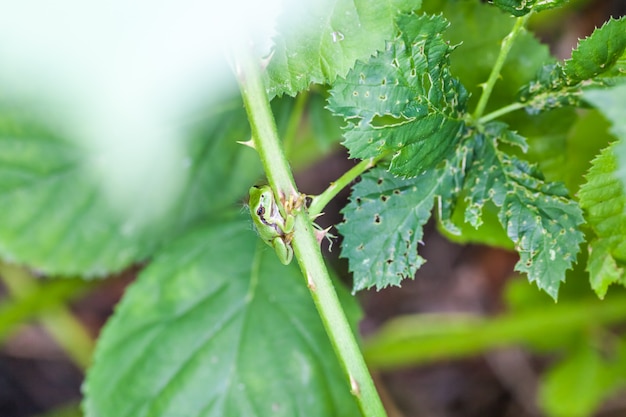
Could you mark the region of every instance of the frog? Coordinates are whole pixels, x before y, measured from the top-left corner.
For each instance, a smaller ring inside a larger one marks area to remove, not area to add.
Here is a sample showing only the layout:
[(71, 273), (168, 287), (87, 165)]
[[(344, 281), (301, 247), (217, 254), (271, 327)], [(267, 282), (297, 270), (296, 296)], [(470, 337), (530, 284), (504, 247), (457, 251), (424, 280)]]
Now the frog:
[(249, 193), (249, 207), (252, 219), (256, 229), (259, 235), (264, 242), (275, 250), (279, 260), (283, 265), (287, 265), (293, 260), (293, 250), (291, 242), (295, 220), (294, 216), (289, 214), (283, 216), (276, 201), (272, 188), (268, 185), (250, 187)]

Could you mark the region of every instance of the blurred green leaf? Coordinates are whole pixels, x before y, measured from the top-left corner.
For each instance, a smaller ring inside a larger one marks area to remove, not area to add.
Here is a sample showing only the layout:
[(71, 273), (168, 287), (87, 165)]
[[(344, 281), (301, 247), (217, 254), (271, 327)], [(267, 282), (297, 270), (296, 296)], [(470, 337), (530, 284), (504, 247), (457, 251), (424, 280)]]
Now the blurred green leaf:
[(339, 76), (344, 76), (353, 65), (357, 59), (365, 59), (384, 47), (385, 41), (393, 37), (396, 29), (394, 23), (397, 13), (420, 9), (421, 0), (393, 0), (385, 3), (376, 0), (338, 1), (322, 0), (313, 2), (289, 1), (277, 26), (278, 35), (274, 39), (275, 44), (267, 70), (267, 85), (271, 97), (284, 94), (293, 95), (308, 88), (312, 83), (323, 84), (331, 83)]
[(0, 256), (8, 260), (27, 264), (45, 273), (67, 275), (101, 276), (120, 270), (151, 255), (157, 246), (200, 219), (231, 204), (243, 195), (261, 171), (256, 153), (234, 142), (250, 136), (241, 102), (237, 100), (218, 108), (211, 108), (207, 119), (188, 127), (189, 134), (181, 160), (173, 161), (184, 178), (182, 189), (173, 205), (158, 215), (147, 213), (152, 208), (146, 202), (163, 184), (147, 184), (140, 192), (130, 197), (138, 207), (129, 206), (121, 209), (112, 203), (93, 167), (100, 154), (79, 141), (69, 139), (23, 111), (14, 110), (4, 107), (0, 110), (0, 204), (2, 211), (0, 218)]
[(587, 219), (597, 238), (591, 241), (589, 245), (590, 256), (588, 266), (592, 287), (601, 298), (606, 294), (609, 285), (616, 282), (626, 284), (623, 278), (623, 270), (618, 265), (626, 260), (626, 198), (623, 185), (616, 177), (616, 171), (618, 167), (617, 159), (613, 152), (614, 146), (610, 146), (602, 151), (600, 155), (592, 162), (592, 166), (586, 177), (587, 181), (581, 188), (579, 193), (580, 205), (586, 211)]
[(261, 416), (353, 416), (358, 414), (355, 401), (302, 278), (295, 265), (284, 267), (268, 247), (257, 239), (248, 221), (222, 220), (213, 224), (197, 228), (160, 252), (129, 289), (100, 337), (94, 361), (86, 382), (84, 407), (87, 417), (171, 416), (175, 415), (232, 417)]
[(617, 341), (615, 346), (600, 347), (592, 346), (584, 342), (580, 343), (576, 350), (557, 365), (549, 370), (544, 379), (539, 392), (540, 404), (550, 417), (585, 417), (593, 415), (604, 399), (614, 394), (616, 390), (626, 386), (626, 345), (621, 341)]

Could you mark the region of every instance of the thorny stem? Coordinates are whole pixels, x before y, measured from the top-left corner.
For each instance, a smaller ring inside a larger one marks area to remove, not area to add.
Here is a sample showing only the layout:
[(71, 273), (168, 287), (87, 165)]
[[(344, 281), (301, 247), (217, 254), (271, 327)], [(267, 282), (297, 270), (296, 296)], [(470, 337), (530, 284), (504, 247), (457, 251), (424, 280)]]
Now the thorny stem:
[(483, 114), (495, 84), (499, 78), (501, 70), (512, 47), (517, 36), (522, 32), (531, 12), (526, 15), (517, 19), (510, 33), (503, 39), (500, 51), (489, 77), (487, 81), (483, 86), (483, 90), (475, 111), (473, 115), (474, 119), (480, 119)]
[[(292, 213), (295, 218), (295, 223), (292, 243), (296, 257), (331, 343), (346, 374), (346, 383), (354, 396), (364, 417), (385, 417), (386, 413), (368, 370), (358, 345), (337, 296), (322, 257), (319, 244), (315, 236), (312, 223), (306, 210), (296, 210)], [(235, 53), (235, 66), (241, 91), (251, 127), (254, 145), (259, 154), (269, 182), (278, 198), (277, 201), (281, 201), (280, 197), (297, 199), (299, 195), (278, 137), (275, 121), (271, 112), (268, 96), (261, 77), (260, 64), (248, 50), (242, 49)]]
[(324, 192), (314, 197), (309, 208), (309, 214), (311, 218), (314, 218), (321, 213), (324, 208), (340, 191), (351, 183), (355, 179), (364, 172), (376, 165), (376, 163), (385, 155), (382, 155), (376, 158), (372, 158), (362, 161), (345, 173), (328, 187)]
[(484, 124), (501, 116), (508, 113), (524, 108), (525, 106), (524, 104), (517, 102), (511, 104), (494, 111), (478, 119), (478, 124)]

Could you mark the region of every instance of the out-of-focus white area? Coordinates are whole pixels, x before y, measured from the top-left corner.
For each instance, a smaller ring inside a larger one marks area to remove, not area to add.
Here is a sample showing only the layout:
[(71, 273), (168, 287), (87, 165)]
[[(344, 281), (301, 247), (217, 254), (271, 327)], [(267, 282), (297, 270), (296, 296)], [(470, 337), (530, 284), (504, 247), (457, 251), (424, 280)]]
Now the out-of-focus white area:
[(0, 0), (0, 100), (34, 104), (39, 117), (50, 120), (67, 132), (70, 139), (79, 141), (93, 152), (88, 163), (115, 207), (125, 210), (139, 224), (166, 210), (176, 198), (190, 162), (181, 146), (190, 111), (207, 99), (224, 92), (222, 75), (228, 68), (225, 58), (231, 48), (250, 37), (268, 51), (280, 0), (230, 0), (222, 2), (202, 0), (112, 0), (96, 2), (77, 0), (38, 1), (34, 0)]

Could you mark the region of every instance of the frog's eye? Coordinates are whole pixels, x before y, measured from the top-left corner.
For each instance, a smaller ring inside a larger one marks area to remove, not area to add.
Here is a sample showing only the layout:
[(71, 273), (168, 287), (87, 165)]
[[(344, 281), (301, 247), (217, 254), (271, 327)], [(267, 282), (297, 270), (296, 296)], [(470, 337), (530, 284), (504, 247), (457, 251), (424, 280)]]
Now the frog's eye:
[(260, 206), (257, 210), (256, 214), (258, 215), (256, 216), (262, 217), (265, 213), (265, 208), (262, 206)]

